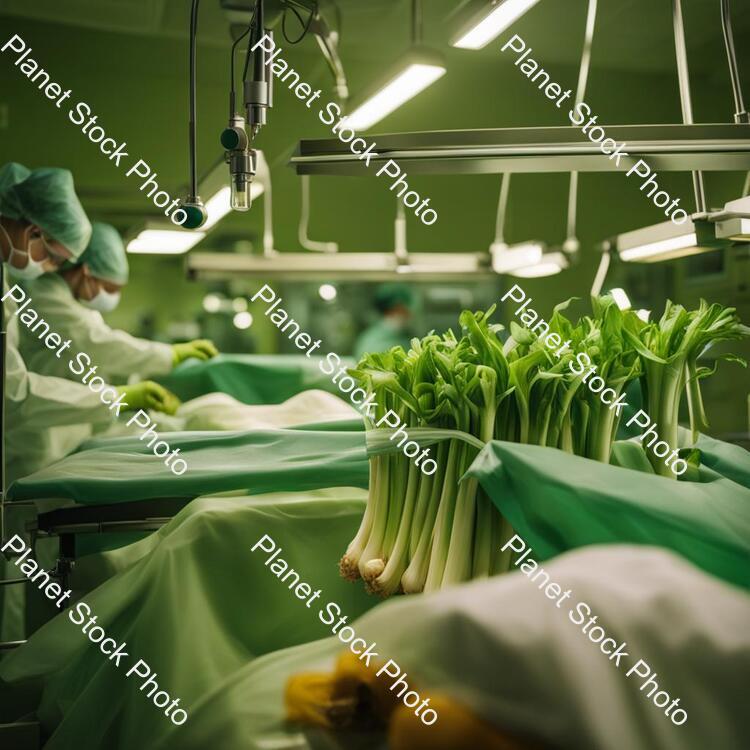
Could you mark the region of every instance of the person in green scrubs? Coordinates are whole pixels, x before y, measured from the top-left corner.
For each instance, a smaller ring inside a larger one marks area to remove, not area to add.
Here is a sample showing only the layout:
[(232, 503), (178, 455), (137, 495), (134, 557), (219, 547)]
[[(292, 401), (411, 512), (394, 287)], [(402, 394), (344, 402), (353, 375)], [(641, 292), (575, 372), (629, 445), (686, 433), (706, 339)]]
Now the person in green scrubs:
[(408, 350), (411, 338), (409, 330), (415, 303), (415, 296), (411, 288), (403, 284), (394, 283), (382, 284), (377, 290), (374, 299), (375, 306), (380, 316), (378, 320), (360, 334), (354, 345), (354, 355), (357, 359), (366, 353), (373, 353), (385, 351), (395, 346), (401, 345)]

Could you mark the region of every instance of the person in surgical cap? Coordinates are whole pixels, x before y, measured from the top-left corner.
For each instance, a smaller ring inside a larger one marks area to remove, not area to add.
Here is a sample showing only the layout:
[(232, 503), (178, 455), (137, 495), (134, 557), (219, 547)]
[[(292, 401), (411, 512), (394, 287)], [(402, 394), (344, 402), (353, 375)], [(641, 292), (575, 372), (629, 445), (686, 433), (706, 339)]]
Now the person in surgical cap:
[[(41, 317), (54, 322), (54, 328), (64, 339), (73, 338), (78, 348), (88, 353), (99, 366), (98, 374), (107, 379), (126, 379), (135, 373), (142, 377), (152, 377), (168, 373), (175, 365), (191, 357), (202, 360), (209, 359), (219, 354), (211, 341), (202, 340), (172, 345), (134, 337), (124, 331), (113, 329), (106, 323), (101, 314), (113, 311), (119, 302), (122, 289), (129, 280), (129, 267), (125, 247), (117, 230), (111, 225), (94, 222), (91, 240), (87, 248), (75, 264), (67, 263), (59, 273), (46, 274), (35, 281), (24, 284)], [(51, 356), (39, 343), (34, 332), (21, 328), (21, 353), (30, 368), (36, 372), (72, 379), (76, 378), (63, 360)]]
[[(3, 398), (5, 410), (5, 444), (6, 452), (4, 485), (44, 467), (77, 449), (92, 433), (92, 429), (109, 427), (115, 418), (113, 412), (103, 404), (98, 394), (82, 383), (43, 375), (29, 369), (19, 349), (19, 329), (26, 324), (19, 321), (18, 304), (29, 296), (18, 280), (28, 281), (58, 269), (66, 259), (75, 260), (81, 257), (92, 235), (92, 228), (76, 194), (71, 173), (63, 169), (45, 168), (32, 171), (17, 163), (10, 163), (0, 167), (0, 247), (2, 286), (3, 324), (6, 332), (3, 362)], [(147, 382), (118, 388), (118, 392), (126, 390), (128, 409), (150, 408), (174, 413), (180, 401), (159, 384)], [(56, 358), (56, 354), (37, 339), (37, 344), (49, 358)], [(54, 313), (50, 318), (50, 329), (55, 330)]]
[(415, 303), (415, 296), (410, 287), (399, 283), (388, 283), (380, 286), (376, 291), (374, 303), (380, 317), (376, 322), (362, 332), (355, 342), (354, 347), (354, 355), (358, 358), (364, 354), (382, 352), (399, 345), (408, 350), (410, 343), (409, 327)]
[(45, 168), (32, 171), (17, 163), (9, 163), (0, 170), (0, 236), (2, 240), (3, 261), (7, 263), (11, 278), (29, 280), (56, 269), (67, 259), (75, 259), (83, 253), (91, 235), (91, 225), (76, 195), (71, 172), (62, 169)]

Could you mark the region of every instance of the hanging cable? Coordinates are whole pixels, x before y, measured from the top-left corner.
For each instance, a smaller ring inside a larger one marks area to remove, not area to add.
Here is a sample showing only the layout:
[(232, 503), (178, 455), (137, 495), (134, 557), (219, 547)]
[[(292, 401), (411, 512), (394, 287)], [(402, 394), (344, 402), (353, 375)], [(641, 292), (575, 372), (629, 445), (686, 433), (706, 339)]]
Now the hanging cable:
[(189, 108), (189, 146), (190, 178), (190, 199), (196, 199), (198, 192), (198, 186), (196, 156), (197, 145), (196, 130), (196, 77), (196, 42), (199, 4), (201, 0), (192, 0), (190, 27), (189, 67), (190, 75)]
[[(687, 125), (693, 124), (693, 115), (690, 88), (689, 72), (682, 11), (681, 0), (673, 0), (673, 25), (679, 86), (683, 123)], [(702, 214), (706, 212), (706, 202), (704, 182), (702, 172), (696, 171), (692, 172), (696, 209), (697, 213)]]
[[(582, 103), (585, 95), (590, 68), (592, 47), (597, 11), (597, 0), (589, 0), (584, 39), (576, 91), (575, 104), (576, 108)], [(567, 221), (566, 238), (563, 249), (572, 253), (578, 251), (577, 226), (578, 171), (572, 171), (570, 175), (567, 214)]]
[[(314, 19), (318, 12), (318, 3), (316, 2), (313, 8), (309, 13), (307, 21), (304, 21), (298, 10), (291, 4), (287, 5), (282, 16), (281, 26), (283, 35), (288, 44), (295, 45), (301, 42), (307, 34)], [(286, 20), (288, 11), (290, 11), (295, 15), (303, 29), (299, 37), (295, 39), (290, 39), (286, 29)]]
[(737, 64), (730, 10), (729, 0), (721, 0), (722, 24), (722, 28), (725, 46), (727, 56), (735, 109), (734, 119), (736, 123), (746, 123), (750, 122), (750, 116), (745, 108), (740, 77)]
[(235, 74), (235, 58), (237, 48), (241, 42), (252, 30), (255, 20), (255, 13), (254, 11), (246, 29), (234, 42), (231, 49), (230, 70), (230, 119), (236, 114), (236, 97)]

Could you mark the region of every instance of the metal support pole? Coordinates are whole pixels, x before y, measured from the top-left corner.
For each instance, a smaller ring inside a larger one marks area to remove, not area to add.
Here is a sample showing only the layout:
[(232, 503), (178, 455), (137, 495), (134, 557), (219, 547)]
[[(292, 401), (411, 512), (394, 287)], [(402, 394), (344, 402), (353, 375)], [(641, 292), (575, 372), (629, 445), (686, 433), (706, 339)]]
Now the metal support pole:
[(494, 242), (497, 244), (505, 244), (505, 228), (510, 185), (511, 177), (511, 173), (503, 173), (502, 178), (498, 203), (495, 236)]
[(411, 11), (412, 9), (412, 44), (421, 44), (423, 40), (423, 24), (422, 5), (421, 0), (412, 0)]
[[(589, 0), (585, 31), (584, 44), (581, 59), (574, 106), (576, 107), (584, 100), (590, 68), (592, 47), (597, 11), (597, 0)], [(567, 232), (565, 244), (563, 249), (572, 252), (577, 252), (579, 244), (577, 238), (577, 209), (578, 187), (578, 171), (572, 171), (570, 175), (567, 218)]]
[[(688, 63), (681, 3), (681, 0), (673, 0), (673, 26), (680, 97), (683, 121), (684, 124), (689, 125), (693, 124), (693, 118)], [(692, 172), (695, 200), (695, 207), (698, 214), (706, 214), (706, 202), (704, 181), (702, 172), (696, 171)]]
[(734, 119), (736, 123), (750, 123), (750, 116), (745, 107), (739, 73), (737, 63), (729, 2), (729, 0), (721, 0), (722, 28), (730, 75), (735, 109)]

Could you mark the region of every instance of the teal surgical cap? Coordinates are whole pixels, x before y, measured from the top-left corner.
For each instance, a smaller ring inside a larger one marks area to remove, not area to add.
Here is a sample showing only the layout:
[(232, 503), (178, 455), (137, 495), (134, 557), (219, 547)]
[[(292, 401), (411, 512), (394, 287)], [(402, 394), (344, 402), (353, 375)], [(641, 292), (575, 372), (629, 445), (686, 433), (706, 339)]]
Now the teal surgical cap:
[(74, 259), (81, 256), (91, 236), (91, 226), (75, 192), (72, 174), (67, 170), (56, 168), (42, 168), (34, 170), (23, 179), (17, 179), (25, 168), (16, 163), (10, 163), (0, 169), (0, 213), (12, 219), (27, 221), (34, 224), (69, 251)]
[(389, 283), (381, 285), (376, 291), (374, 303), (377, 309), (381, 312), (386, 312), (398, 305), (402, 305), (410, 309), (414, 307), (415, 297), (411, 288), (403, 284), (397, 283)]
[(11, 162), (4, 165), (0, 170), (0, 201), (2, 201), (3, 194), (10, 188), (26, 179), (31, 175), (31, 170), (20, 164), (15, 162)]
[(121, 285), (128, 284), (129, 269), (125, 247), (118, 231), (112, 225), (96, 222), (92, 224), (92, 235), (88, 246), (76, 263), (81, 264), (86, 263), (93, 277)]

